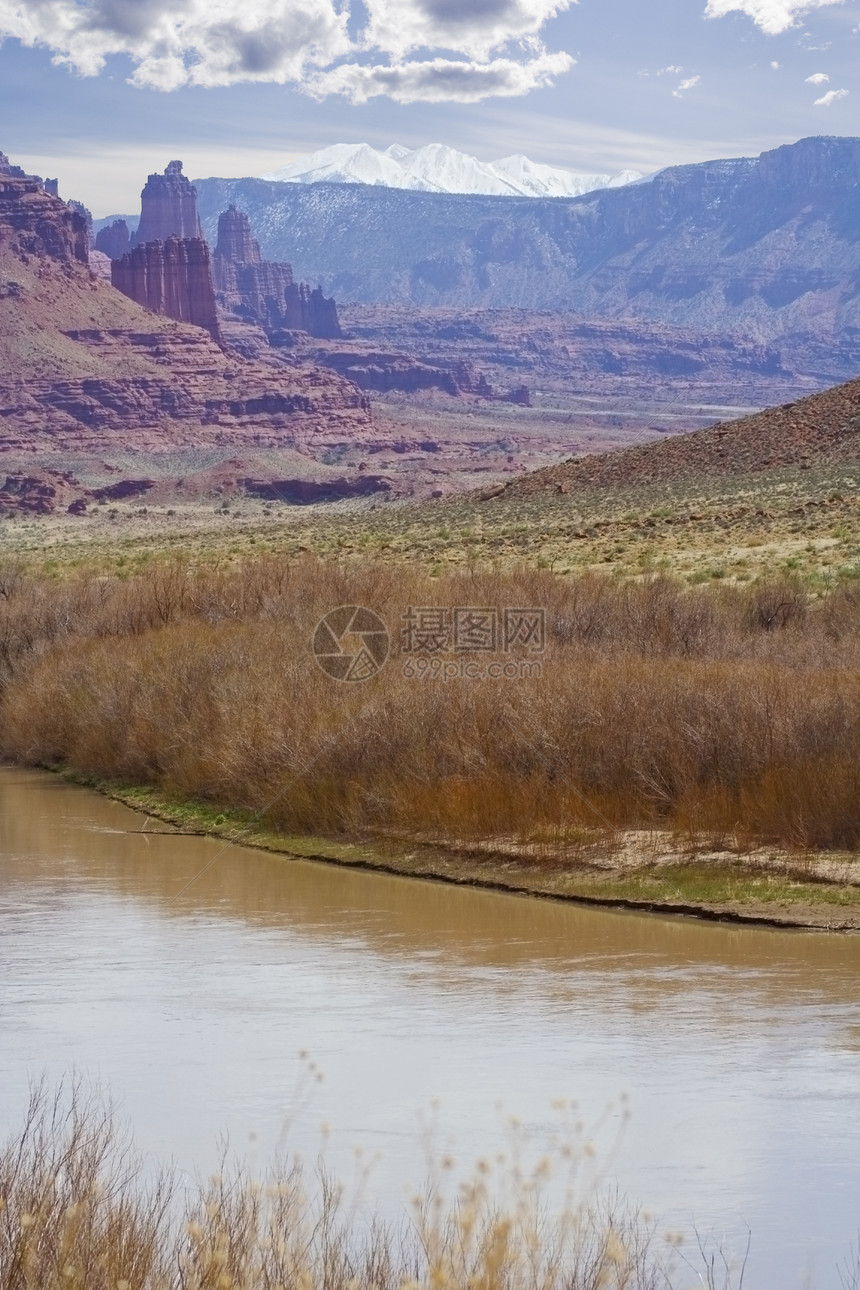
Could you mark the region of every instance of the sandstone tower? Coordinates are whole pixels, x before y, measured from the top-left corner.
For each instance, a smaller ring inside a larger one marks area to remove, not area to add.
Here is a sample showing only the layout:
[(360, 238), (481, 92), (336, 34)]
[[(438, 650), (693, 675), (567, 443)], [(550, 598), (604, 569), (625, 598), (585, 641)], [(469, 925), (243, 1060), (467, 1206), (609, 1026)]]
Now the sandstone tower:
[(203, 233), (197, 209), (197, 191), (182, 173), (182, 161), (175, 160), (170, 162), (162, 175), (150, 174), (141, 193), (141, 216), (139, 225), (133, 240), (134, 244), (158, 240), (163, 241), (170, 237), (202, 239)]

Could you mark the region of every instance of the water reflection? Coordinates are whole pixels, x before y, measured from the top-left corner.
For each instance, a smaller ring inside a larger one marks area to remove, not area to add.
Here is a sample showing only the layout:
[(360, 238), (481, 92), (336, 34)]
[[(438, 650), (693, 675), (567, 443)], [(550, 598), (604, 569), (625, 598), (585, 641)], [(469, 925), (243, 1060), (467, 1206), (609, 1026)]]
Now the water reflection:
[[(503, 1141), (497, 1103), (519, 1113), (534, 1131), (551, 1126), (551, 1099), (573, 1097), (592, 1121), (612, 1102), (601, 1141), (607, 1153), (621, 1121), (620, 1094), (628, 1093), (633, 1115), (611, 1164), (620, 1185), (676, 1224), (717, 1222), (735, 1234), (751, 1224), (757, 1285), (800, 1285), (802, 1269), (813, 1266), (818, 1286), (839, 1285), (833, 1269), (859, 1223), (860, 1165), (860, 937), (764, 930), (601, 911), (280, 859), (232, 847), (207, 869), (221, 842), (166, 835), (126, 808), (42, 774), (0, 770), (0, 1084), (4, 1120), (16, 1119), (30, 1074), (79, 1066), (103, 1078), (120, 1098), (146, 1148), (190, 1168), (210, 1166), (219, 1129), (262, 1157), (290, 1119), (289, 1142), (308, 1155), (317, 1151), (322, 1121), (331, 1124), (333, 1162), (349, 1170), (354, 1143), (383, 1153), (370, 1187), (388, 1205), (424, 1174), (416, 1114), (440, 1097), (442, 1134), (467, 1161)], [(306, 1084), (300, 1049), (311, 1053), (326, 1081)]]

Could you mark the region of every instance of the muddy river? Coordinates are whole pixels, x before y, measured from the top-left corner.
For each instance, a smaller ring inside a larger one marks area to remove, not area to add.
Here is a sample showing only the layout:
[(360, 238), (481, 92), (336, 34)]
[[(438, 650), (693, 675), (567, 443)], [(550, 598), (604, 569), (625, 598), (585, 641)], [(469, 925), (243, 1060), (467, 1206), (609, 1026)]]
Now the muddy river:
[(581, 1185), (613, 1186), (657, 1216), (659, 1231), (693, 1231), (738, 1254), (753, 1234), (746, 1286), (778, 1290), (809, 1285), (835, 1290), (860, 1230), (860, 937), (753, 929), (594, 909), (289, 861), (208, 839), (170, 836), (159, 823), (42, 773), (0, 770), (0, 1130), (18, 1124), (32, 1079), (78, 1072), (108, 1089), (144, 1152), (196, 1178), (214, 1167), (222, 1135), (257, 1169), (283, 1148), (313, 1162), (319, 1153), (367, 1203), (391, 1214), (407, 1203), (442, 1155), (450, 1152), (462, 1177), (480, 1160), (511, 1152), (513, 1139), (535, 1160), (578, 1119), (596, 1152)]

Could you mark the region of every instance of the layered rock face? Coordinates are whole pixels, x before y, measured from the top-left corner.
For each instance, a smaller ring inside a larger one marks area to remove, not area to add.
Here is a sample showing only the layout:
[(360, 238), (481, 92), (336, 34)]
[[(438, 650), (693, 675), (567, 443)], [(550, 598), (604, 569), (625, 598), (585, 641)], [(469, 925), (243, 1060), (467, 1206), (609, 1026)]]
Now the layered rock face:
[(667, 168), (647, 182), (589, 193), (577, 199), (517, 199), (415, 192), (363, 185), (277, 183), (260, 180), (205, 180), (197, 184), (201, 213), (207, 228), (230, 200), (244, 207), (257, 227), (267, 229), (263, 250), (273, 257), (300, 245), (301, 273), (323, 278), (327, 288), (356, 302), (455, 308), (519, 308), (572, 311), (586, 317), (638, 319), (713, 333), (743, 333), (762, 344), (805, 337), (822, 352), (818, 370), (830, 380), (857, 370), (860, 363), (860, 246), (857, 235), (860, 200), (860, 138), (816, 137), (765, 152), (758, 158), (724, 160)]
[(258, 242), (252, 233), (248, 215), (231, 204), (219, 217), (214, 263), (215, 286), (220, 307), (241, 319), (259, 324), (268, 331), (299, 330), (321, 339), (339, 338), (341, 334), (335, 301), (324, 297), (320, 289), (313, 290), (306, 284), (295, 283), (290, 263), (263, 261)]
[(164, 241), (173, 236), (180, 238), (203, 239), (203, 232), (198, 215), (196, 190), (182, 172), (182, 161), (176, 160), (170, 162), (162, 175), (150, 174), (141, 193), (141, 216), (138, 228), (133, 239), (134, 244), (156, 241)]
[(464, 395), (479, 399), (531, 406), (530, 390), (523, 384), (500, 394), (489, 382), (485, 374), (476, 370), (472, 363), (460, 360), (444, 365), (430, 364), (405, 353), (379, 351), (370, 347), (355, 348), (333, 347), (314, 351), (314, 360), (347, 377), (362, 389), (382, 394), (397, 391), (414, 394), (424, 391), (438, 390), (455, 398)]
[(324, 297), (321, 288), (311, 289), (307, 283), (293, 284), (286, 287), (285, 300), (284, 325), (289, 329), (304, 331), (315, 337), (323, 339), (333, 339), (340, 338), (342, 334), (339, 324), (335, 299)]
[[(85, 219), (3, 157), (0, 167), (0, 450), (104, 451), (109, 443), (149, 451), (167, 446), (246, 443), (264, 446), (302, 445), (306, 437), (335, 427), (349, 435), (371, 426), (367, 398), (353, 385), (332, 373), (299, 366), (286, 371), (226, 354), (203, 329), (145, 311), (132, 299), (100, 281), (88, 268)], [(155, 305), (171, 305), (170, 273), (185, 275), (193, 301), (193, 283), (209, 276), (208, 248), (195, 240), (169, 239), (130, 252), (128, 271), (143, 270), (134, 288)], [(215, 318), (211, 292), (196, 318), (205, 325)]]
[(114, 221), (109, 227), (101, 229), (95, 237), (95, 249), (107, 256), (111, 260), (120, 259), (130, 248), (130, 236), (128, 226), (124, 220), (119, 219)]
[(134, 301), (155, 313), (205, 328), (215, 341), (220, 341), (220, 335), (208, 244), (201, 239), (170, 236), (163, 242), (158, 240), (137, 245), (111, 264), (111, 281), (113, 286)]
[(267, 329), (286, 326), (285, 292), (294, 282), (290, 263), (263, 262), (259, 244), (252, 234), (247, 214), (231, 206), (219, 216), (218, 235), (213, 262), (215, 286), (219, 307), (245, 321), (255, 322)]
[(86, 217), (47, 191), (40, 177), (27, 175), (20, 167), (12, 166), (5, 154), (0, 153), (0, 248), (5, 242), (14, 254), (42, 256), (87, 264), (89, 243)]

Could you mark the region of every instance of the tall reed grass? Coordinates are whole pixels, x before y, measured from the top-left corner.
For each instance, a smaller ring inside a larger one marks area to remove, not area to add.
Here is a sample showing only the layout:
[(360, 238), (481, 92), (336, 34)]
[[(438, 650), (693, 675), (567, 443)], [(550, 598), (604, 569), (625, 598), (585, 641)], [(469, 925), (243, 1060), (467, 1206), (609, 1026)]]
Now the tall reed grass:
[[(0, 752), (23, 763), (63, 765), (80, 774), (154, 786), (162, 793), (263, 812), (271, 826), (293, 832), (368, 835), (396, 829), (448, 838), (565, 836), (580, 828), (619, 829), (655, 827), (800, 848), (856, 848), (860, 843), (860, 592), (839, 588), (814, 601), (793, 581), (771, 580), (747, 587), (691, 588), (664, 576), (632, 584), (592, 575), (566, 579), (535, 571), (461, 573), (439, 578), (385, 564), (351, 565), (269, 557), (231, 566), (155, 565), (129, 578), (82, 575), (59, 582), (10, 568), (0, 572)], [(397, 628), (408, 605), (537, 606), (546, 609), (547, 645), (539, 680), (422, 681), (404, 676)], [(390, 626), (394, 653), (383, 671), (362, 685), (337, 684), (317, 667), (310, 647), (315, 625), (332, 607), (358, 603), (378, 611)]]
[(181, 1192), (171, 1174), (151, 1175), (100, 1098), (78, 1083), (51, 1093), (43, 1086), (34, 1090), (22, 1129), (0, 1150), (0, 1290), (659, 1290), (671, 1290), (670, 1259), (656, 1248), (653, 1229), (619, 1203), (584, 1199), (547, 1208), (536, 1179), (514, 1179), (509, 1202), (500, 1204), (481, 1171), (448, 1202), (432, 1186), (403, 1221), (388, 1223), (346, 1205), (338, 1182), (320, 1170), (310, 1182), (298, 1164), (274, 1165), (265, 1179), (255, 1183), (240, 1165), (225, 1160), (221, 1174)]

